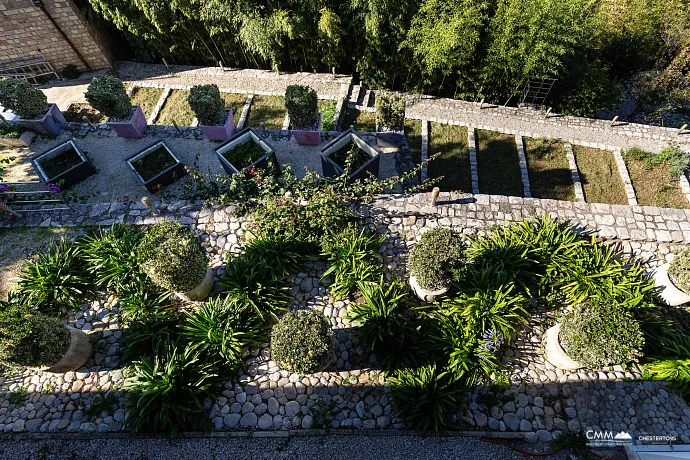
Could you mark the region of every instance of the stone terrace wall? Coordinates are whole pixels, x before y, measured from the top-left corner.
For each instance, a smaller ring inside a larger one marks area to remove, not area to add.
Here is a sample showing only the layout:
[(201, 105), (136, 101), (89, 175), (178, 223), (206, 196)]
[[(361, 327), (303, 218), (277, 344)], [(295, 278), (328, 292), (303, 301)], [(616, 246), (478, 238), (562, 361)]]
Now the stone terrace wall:
[[(41, 54), (59, 71), (67, 65), (74, 64), (81, 70), (86, 70), (78, 57), (42, 11), (37, 7), (33, 6), (30, 0), (1, 0), (0, 8), (0, 65), (30, 59), (40, 58)], [(44, 0), (45, 7), (94, 70), (111, 66), (106, 49), (89, 31), (87, 24), (83, 21), (71, 0)]]

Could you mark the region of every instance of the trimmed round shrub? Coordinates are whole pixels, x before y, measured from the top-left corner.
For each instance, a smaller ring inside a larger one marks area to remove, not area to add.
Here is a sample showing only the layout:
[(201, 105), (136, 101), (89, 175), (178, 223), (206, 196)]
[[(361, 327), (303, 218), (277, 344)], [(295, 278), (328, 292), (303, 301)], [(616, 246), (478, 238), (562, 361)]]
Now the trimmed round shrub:
[(404, 96), (389, 92), (384, 91), (377, 94), (375, 111), (377, 127), (379, 131), (399, 131), (403, 129), (405, 114), (405, 109), (406, 105)]
[(200, 125), (214, 126), (222, 123), (225, 112), (225, 105), (217, 85), (213, 84), (192, 86), (188, 98), (188, 103), (198, 120)]
[(414, 246), (410, 252), (408, 266), (412, 274), (422, 288), (430, 290), (440, 289), (447, 285), (454, 273), (464, 265), (466, 245), (460, 233), (451, 229), (437, 227), (423, 234), (419, 242)]
[(332, 361), (335, 351), (333, 332), (329, 321), (321, 312), (314, 310), (309, 311), (297, 310), (286, 313), (274, 327), (271, 336), (271, 349), (272, 359), (280, 366), (297, 373), (304, 374), (323, 371)]
[(568, 356), (585, 366), (593, 369), (635, 361), (641, 354), (641, 350), (644, 344), (644, 338), (639, 324), (630, 311), (617, 304), (606, 301), (596, 301), (579, 304), (562, 318), (559, 336), (560, 342)]
[(151, 227), (137, 247), (143, 261), (141, 265), (144, 271), (155, 284), (163, 288), (178, 292), (186, 292), (195, 288), (203, 281), (207, 271), (208, 265), (206, 253), (198, 240), (190, 230), (176, 222), (164, 221)]
[(318, 99), (316, 91), (308, 86), (296, 85), (290, 85), (286, 88), (284, 103), (289, 115), (291, 124), (293, 129), (313, 129), (318, 119)]
[(38, 118), (47, 107), (47, 99), (44, 93), (30, 84), (28, 81), (16, 79), (0, 80), (0, 103), (11, 110), (20, 117), (26, 119), (31, 119)]
[(48, 366), (57, 362), (68, 349), (70, 341), (70, 335), (68, 330), (58, 319), (35, 312), (29, 305), (10, 297), (9, 302), (3, 302), (0, 311), (0, 360), (24, 366)]
[(114, 119), (125, 119), (129, 117), (132, 107), (131, 102), (123, 84), (119, 78), (111, 75), (106, 75), (99, 77), (95, 77), (89, 85), (85, 95), (85, 97), (89, 104), (101, 112), (105, 115)]
[(686, 293), (690, 293), (690, 249), (684, 249), (674, 257), (669, 266), (668, 273), (674, 285)]

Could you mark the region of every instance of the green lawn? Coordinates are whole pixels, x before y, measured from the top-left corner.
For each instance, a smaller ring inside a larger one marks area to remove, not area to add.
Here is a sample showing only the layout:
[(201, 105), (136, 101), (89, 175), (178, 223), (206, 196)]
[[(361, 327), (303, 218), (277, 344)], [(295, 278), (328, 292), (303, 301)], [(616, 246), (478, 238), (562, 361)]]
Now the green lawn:
[(405, 136), (412, 154), (415, 165), (421, 164), (421, 150), (422, 146), (421, 121), (417, 120), (406, 119), (404, 128)]
[(442, 124), (431, 122), (430, 127), (430, 135), (429, 156), (441, 153), (438, 157), (428, 163), (428, 178), (444, 177), (437, 185), (442, 191), (459, 191), (472, 192), (467, 128), (459, 126)]
[(234, 119), (236, 124), (239, 119), (247, 99), (247, 94), (231, 93), (221, 93), (221, 96), (225, 103), (225, 107), (232, 109)]
[(162, 88), (135, 87), (131, 96), (132, 104), (139, 104), (147, 119), (148, 119), (164, 91)]
[(520, 170), (516, 144), (514, 136), (491, 131), (476, 130), (477, 148), (477, 163), (479, 186), (479, 193), (499, 195), (523, 196), (524, 190)]
[(623, 153), (628, 172), (637, 197), (638, 203), (643, 206), (651, 206), (690, 209), (690, 204), (680, 188), (678, 179), (672, 178), (669, 173), (669, 166), (664, 164), (654, 165), (647, 164), (644, 159), (634, 158), (627, 154)]
[(334, 130), (334, 120), (336, 108), (336, 100), (318, 100), (318, 109), (322, 116), (322, 122), (321, 131), (330, 131)]
[(269, 96), (255, 95), (249, 112), (248, 119), (244, 126), (250, 126), (256, 129), (260, 128), (260, 123), (264, 122), (266, 129), (282, 129), (283, 124), (286, 114), (286, 110), (284, 104), (284, 97), (280, 96)]
[(574, 145), (573, 148), (581, 180), (586, 201), (592, 203), (621, 204), (628, 204), (628, 202), (623, 182), (621, 178), (612, 152), (593, 148)]
[(158, 125), (173, 125), (173, 119), (177, 124), (179, 126), (190, 126), (194, 120), (195, 116), (187, 101), (189, 94), (189, 90), (173, 90), (166, 100), (155, 122)]
[(348, 108), (341, 123), (341, 129), (344, 130), (349, 129), (352, 125), (356, 131), (365, 132), (376, 132), (376, 126), (375, 113), (373, 112), (360, 111), (356, 109)]
[(570, 169), (563, 144), (554, 140), (523, 137), (526, 158), (528, 166), (531, 193), (533, 197), (571, 201), (575, 201), (574, 187), (572, 182)]

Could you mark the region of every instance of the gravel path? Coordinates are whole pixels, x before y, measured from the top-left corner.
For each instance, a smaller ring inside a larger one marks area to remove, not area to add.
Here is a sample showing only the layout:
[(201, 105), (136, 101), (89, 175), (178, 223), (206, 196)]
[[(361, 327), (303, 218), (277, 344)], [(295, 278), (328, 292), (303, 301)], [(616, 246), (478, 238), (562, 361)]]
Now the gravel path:
[[(417, 460), (434, 459), (455, 459), (490, 460), (526, 459), (536, 458), (521, 454), (506, 447), (484, 442), (477, 438), (443, 438), (411, 436), (349, 436), (327, 435), (285, 438), (209, 438), (183, 439), (172, 443), (162, 439), (46, 440), (0, 441), (0, 457), (6, 460), (20, 460), (40, 458), (51, 459), (181, 459), (334, 459), (338, 458), (359, 459), (395, 460), (410, 458)], [(539, 458), (550, 460), (568, 459), (565, 451), (558, 454)], [(524, 449), (544, 451), (545, 447), (538, 445), (527, 446), (520, 444)]]

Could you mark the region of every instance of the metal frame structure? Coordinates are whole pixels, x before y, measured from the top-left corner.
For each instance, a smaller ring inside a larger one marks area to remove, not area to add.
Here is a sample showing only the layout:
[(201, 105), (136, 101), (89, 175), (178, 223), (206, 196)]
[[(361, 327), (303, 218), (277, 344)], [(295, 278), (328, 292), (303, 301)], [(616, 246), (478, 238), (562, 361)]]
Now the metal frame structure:
[(553, 78), (546, 78), (544, 79), (532, 79), (528, 80), (523, 89), (519, 100), (518, 107), (527, 106), (538, 108), (544, 108), (544, 103), (557, 79)]
[[(56, 197), (53, 191), (47, 189), (43, 183), (39, 181), (23, 181), (21, 182), (0, 182), (0, 186), (6, 185), (12, 188), (19, 188), (32, 187), (38, 185), (42, 188), (38, 190), (9, 190), (5, 192), (0, 192), (0, 202), (4, 202), (8, 207), (12, 205), (11, 211), (18, 213), (36, 212), (52, 210), (67, 210), (72, 209), (66, 202)], [(18, 199), (5, 200), (5, 196), (17, 196)], [(44, 195), (48, 196), (45, 198), (39, 198)], [(51, 205), (49, 208), (43, 205)], [(24, 209), (25, 205), (29, 207)]]
[(29, 60), (0, 67), (0, 77), (18, 78), (22, 78), (28, 81), (30, 78), (34, 84), (38, 84), (36, 78), (41, 76), (52, 75), (59, 79), (59, 75), (52, 66), (44, 57)]

